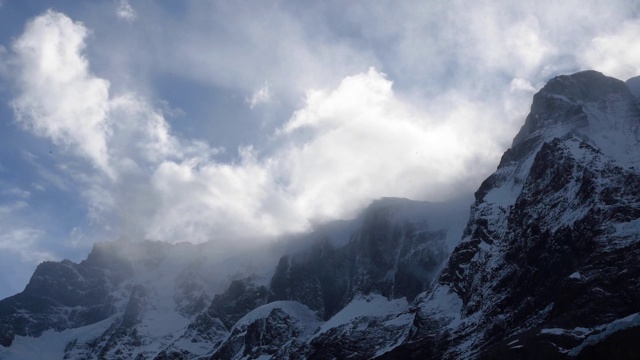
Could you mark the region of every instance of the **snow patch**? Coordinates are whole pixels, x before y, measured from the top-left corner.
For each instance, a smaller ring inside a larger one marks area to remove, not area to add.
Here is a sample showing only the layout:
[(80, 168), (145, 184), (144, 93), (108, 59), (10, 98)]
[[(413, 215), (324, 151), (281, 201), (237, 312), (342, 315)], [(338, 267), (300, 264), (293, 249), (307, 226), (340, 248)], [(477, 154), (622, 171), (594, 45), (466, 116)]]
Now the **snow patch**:
[(111, 317), (97, 323), (79, 328), (69, 329), (59, 332), (52, 330), (48, 330), (42, 333), (42, 335), (36, 338), (30, 337), (16, 336), (11, 346), (7, 348), (0, 346), (0, 359), (7, 360), (22, 360), (26, 359), (37, 360), (58, 360), (63, 358), (65, 354), (65, 347), (71, 342), (75, 340), (79, 343), (85, 344), (91, 342), (100, 336), (113, 322), (115, 317)]
[(576, 272), (572, 273), (569, 277), (570, 279), (574, 279), (578, 280), (582, 279), (582, 275), (579, 272)]
[(275, 309), (279, 309), (300, 322), (300, 325), (308, 330), (315, 330), (321, 323), (316, 314), (306, 306), (296, 301), (275, 301), (261, 306), (253, 310), (237, 321), (231, 331), (231, 334), (236, 329), (244, 325), (248, 325), (256, 320), (266, 318)]
[(446, 285), (440, 285), (432, 293), (429, 297), (425, 299), (421, 307), (421, 311), (427, 316), (435, 318), (433, 319), (444, 321), (448, 323), (447, 327), (451, 329), (457, 329), (461, 323), (461, 311), (463, 303), (460, 297)]
[[(339, 312), (321, 326), (320, 330), (313, 336), (315, 337), (333, 328), (346, 324), (359, 317), (366, 316), (379, 317), (391, 315), (391, 314), (404, 312), (408, 310), (408, 304), (405, 298), (390, 300), (378, 294), (373, 294), (362, 297), (358, 297), (352, 301)], [(400, 323), (407, 320), (407, 317), (401, 317), (389, 321), (396, 322)]]
[(636, 236), (640, 231), (640, 219), (636, 219), (631, 221), (622, 223), (615, 223), (613, 224), (615, 231), (613, 235), (621, 237)]
[(605, 339), (612, 334), (618, 331), (633, 327), (640, 326), (640, 313), (634, 313), (623, 318), (615, 320), (611, 323), (599, 326), (591, 330), (596, 333), (587, 337), (583, 343), (572, 349), (569, 353), (570, 356), (576, 356), (587, 346), (595, 344)]
[(542, 329), (540, 332), (540, 334), (544, 334), (561, 335), (565, 334), (568, 330), (560, 328), (549, 328), (547, 329)]

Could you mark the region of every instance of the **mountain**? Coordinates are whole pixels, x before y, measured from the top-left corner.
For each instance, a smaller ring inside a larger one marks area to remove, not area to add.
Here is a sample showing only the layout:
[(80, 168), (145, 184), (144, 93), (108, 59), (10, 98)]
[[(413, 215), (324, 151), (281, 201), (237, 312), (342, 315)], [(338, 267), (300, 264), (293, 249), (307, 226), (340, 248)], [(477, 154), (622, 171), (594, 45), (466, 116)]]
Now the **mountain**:
[(237, 262), (235, 268), (222, 263), (211, 263), (207, 245), (178, 244), (174, 245), (158, 242), (137, 242), (119, 241), (96, 244), (87, 259), (78, 264), (65, 260), (61, 262), (47, 262), (40, 264), (23, 292), (0, 301), (0, 330), (2, 346), (11, 346), (0, 352), (0, 358), (62, 358), (65, 354), (70, 358), (128, 358), (135, 354), (156, 354), (157, 348), (167, 344), (190, 323), (194, 316), (206, 309), (220, 291), (233, 279), (253, 271), (253, 265), (260, 265), (255, 259), (248, 263)]
[(207, 245), (167, 244), (146, 241), (97, 244), (86, 260), (77, 265), (69, 261), (41, 263), (23, 292), (0, 302), (0, 359), (501, 359), (635, 359), (640, 352), (640, 292), (640, 178), (640, 80), (636, 77), (626, 83), (591, 70), (552, 79), (534, 96), (530, 114), (496, 169), (480, 186), (472, 198), (441, 204), (389, 198), (377, 200), (355, 219), (318, 226), (311, 234), (290, 237), (283, 245), (262, 248), (227, 259), (211, 255), (217, 253)]
[[(220, 258), (209, 244), (194, 245), (187, 243), (174, 245), (149, 241), (134, 242), (122, 241), (96, 244), (87, 259), (78, 264), (68, 261), (43, 263), (37, 268), (24, 292), (0, 301), (0, 359), (187, 359), (204, 358), (225, 359), (237, 356), (259, 356), (264, 353), (301, 354), (314, 351), (314, 346), (336, 340), (338, 336), (331, 331), (363, 315), (369, 315), (374, 323), (381, 316), (390, 316), (407, 310), (406, 292), (412, 297), (426, 290), (442, 266), (455, 241), (461, 234), (468, 212), (467, 200), (445, 203), (432, 203), (388, 198), (376, 201), (358, 217), (349, 221), (339, 221), (319, 226), (311, 234), (292, 237), (282, 244), (257, 249), (227, 258)], [(391, 331), (382, 341), (397, 341), (398, 336)], [(411, 321), (405, 316), (402, 325), (408, 327)], [(359, 303), (370, 305), (364, 313)], [(392, 312), (380, 312), (379, 305)]]
[(592, 70), (552, 79), (534, 98), (530, 113), (511, 147), (503, 156), (496, 172), (484, 181), (476, 193), (470, 219), (463, 236), (433, 288), (417, 300), (416, 329), (405, 343), (384, 358), (425, 358), (558, 359), (637, 358), (639, 347), (633, 340), (640, 331), (640, 267), (636, 260), (640, 254), (640, 112), (636, 98), (625, 83)]

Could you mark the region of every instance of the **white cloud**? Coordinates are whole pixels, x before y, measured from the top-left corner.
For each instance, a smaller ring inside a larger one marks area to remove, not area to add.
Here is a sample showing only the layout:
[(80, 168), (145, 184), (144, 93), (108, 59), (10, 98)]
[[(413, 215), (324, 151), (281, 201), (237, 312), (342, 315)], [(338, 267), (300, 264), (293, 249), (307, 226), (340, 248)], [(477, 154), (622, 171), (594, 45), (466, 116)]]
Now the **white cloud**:
[[(15, 49), (21, 66), (19, 74), (21, 87), (15, 110), (20, 119), (38, 125), (29, 127), (36, 133), (69, 145), (72, 151), (93, 161), (104, 172), (88, 172), (76, 167), (66, 167), (67, 171), (81, 188), (81, 192), (88, 205), (88, 219), (114, 234), (120, 232), (170, 241), (224, 241), (229, 238), (256, 238), (306, 229), (312, 221), (349, 216), (377, 196), (397, 196), (438, 199), (451, 195), (454, 188), (470, 188), (480, 166), (496, 160), (501, 149), (490, 137), (496, 132), (477, 125), (494, 113), (454, 92), (444, 93), (425, 108), (417, 108), (393, 92), (391, 81), (374, 69), (343, 79), (337, 87), (308, 91), (304, 104), (275, 135), (278, 145), (267, 155), (250, 147), (242, 148), (240, 160), (232, 163), (221, 163), (214, 158), (217, 151), (204, 142), (175, 137), (162, 114), (141, 97), (128, 93), (119, 95), (109, 94), (109, 82), (91, 74), (86, 60), (81, 55), (87, 30), (60, 13), (49, 12), (34, 20), (18, 40)], [(100, 96), (86, 99), (84, 107), (103, 109), (94, 116), (88, 127), (76, 115), (76, 105), (66, 98), (59, 99), (60, 106), (39, 99), (57, 95), (51, 93), (64, 86), (66, 92), (74, 94), (92, 84), (103, 84)], [(86, 142), (97, 140), (104, 144), (104, 150), (97, 153)], [(60, 35), (52, 38), (40, 33), (55, 28)], [(53, 73), (61, 69), (75, 75), (61, 78)], [(29, 64), (44, 62), (60, 65), (38, 67)], [(48, 47), (65, 50), (45, 54)], [(36, 76), (46, 79), (43, 85), (32, 79)], [(267, 99), (269, 92), (267, 84), (261, 96)], [(70, 45), (61, 39), (70, 38)]]
[(248, 101), (251, 109), (255, 108), (258, 104), (264, 104), (268, 103), (272, 101), (271, 94), (268, 81), (263, 86), (254, 92), (251, 97)]
[(404, 101), (393, 92), (391, 82), (373, 68), (369, 72), (346, 78), (337, 89), (329, 92), (313, 92), (308, 95), (306, 107), (296, 112), (292, 118), (283, 128), (283, 132), (291, 134), (297, 131), (311, 131), (313, 135), (303, 143), (287, 148), (279, 162), (289, 175), (289, 191), (296, 193), (302, 209), (316, 208), (317, 213), (310, 216), (334, 217), (355, 210), (376, 196), (397, 196), (441, 200), (451, 195), (456, 183), (464, 181), (467, 176), (476, 176), (469, 171), (474, 160), (493, 161), (502, 150), (491, 138), (496, 136), (478, 126), (491, 112), (482, 113), (482, 105), (472, 103), (456, 94), (444, 94), (425, 109), (419, 109)]
[[(21, 67), (17, 73), (19, 94), (13, 105), (21, 123), (39, 135), (48, 137), (92, 162), (102, 173), (76, 167), (69, 171), (86, 199), (90, 219), (115, 237), (124, 232), (132, 238), (149, 237), (169, 241), (200, 241), (259, 237), (304, 229), (315, 220), (350, 216), (374, 197), (393, 196), (438, 200), (463, 190), (473, 190), (492, 169), (525, 117), (533, 93), (546, 79), (560, 72), (592, 66), (614, 75), (637, 73), (638, 55), (632, 44), (639, 26), (618, 20), (626, 16), (624, 2), (609, 4), (573, 1), (551, 4), (483, 1), (445, 5), (381, 2), (364, 6), (350, 5), (338, 14), (319, 4), (313, 17), (299, 17), (299, 8), (259, 5), (265, 21), (259, 23), (245, 8), (228, 3), (215, 7), (201, 1), (186, 4), (184, 19), (164, 18), (144, 7), (145, 16), (154, 16), (166, 26), (152, 33), (134, 34), (125, 43), (132, 48), (105, 52), (117, 60), (137, 48), (135, 63), (151, 72), (174, 72), (175, 76), (248, 94), (251, 109), (282, 96), (298, 109), (273, 134), (269, 150), (245, 146), (234, 162), (222, 162), (215, 158), (220, 150), (203, 140), (185, 139), (174, 134), (162, 111), (140, 94), (112, 90), (108, 81), (93, 74), (82, 51), (88, 30), (59, 13), (49, 12), (31, 22), (13, 48)], [(271, 79), (256, 91), (256, 79)], [(372, 64), (390, 75), (366, 68)], [(78, 93), (84, 101), (72, 101)]]
[(515, 78), (511, 81), (510, 86), (510, 91), (524, 91), (528, 93), (533, 94), (536, 90), (534, 86), (528, 81), (524, 79), (519, 78)]
[(134, 21), (137, 17), (137, 13), (133, 7), (131, 5), (128, 0), (118, 0), (118, 5), (116, 10), (116, 14), (118, 17), (127, 21)]
[[(148, 104), (145, 100), (133, 93), (109, 94), (109, 82), (92, 74), (83, 53), (88, 30), (80, 23), (74, 22), (63, 14), (49, 11), (28, 23), (23, 34), (15, 41), (12, 65), (15, 69), (13, 77), (18, 93), (12, 104), (18, 122), (36, 134), (50, 139), (72, 153), (88, 159), (99, 172), (87, 172), (82, 166), (69, 163), (60, 163), (59, 167), (68, 179), (41, 165), (34, 154), (24, 152), (25, 159), (36, 168), (43, 178), (63, 190), (69, 190), (69, 181), (75, 182), (88, 204), (88, 217), (94, 223), (104, 223), (106, 229), (112, 229), (114, 216), (127, 218), (126, 204), (130, 199), (129, 189), (136, 187), (139, 181), (148, 183), (149, 173), (159, 162), (172, 159), (208, 157), (218, 152), (200, 141), (181, 141), (170, 134), (170, 129), (161, 112)], [(124, 212), (115, 216), (115, 210)]]
[[(416, 198), (443, 199), (462, 189), (471, 192), (478, 169), (495, 162), (502, 148), (491, 139), (496, 130), (478, 128), (478, 116), (484, 109), (453, 94), (445, 95), (428, 112), (415, 108), (394, 94), (391, 82), (373, 68), (369, 72), (348, 77), (336, 88), (308, 92), (305, 108), (299, 109), (277, 135), (286, 138), (284, 145), (268, 156), (259, 157), (251, 148), (243, 149), (241, 161), (233, 164), (182, 162), (164, 162), (154, 174), (153, 183), (161, 198), (161, 205), (150, 226), (150, 236), (158, 238), (180, 240), (205, 240), (210, 238), (253, 237), (305, 230), (313, 221), (353, 216), (356, 211), (376, 197), (397, 196)], [(484, 116), (489, 117), (493, 113), (486, 111)]]
[(19, 65), (17, 86), (21, 94), (11, 102), (17, 121), (38, 135), (48, 137), (56, 144), (71, 148), (77, 148), (79, 153), (92, 160), (97, 167), (111, 176), (115, 175), (109, 164), (107, 141), (109, 134), (109, 125), (106, 117), (108, 110), (108, 82), (92, 76), (89, 72), (87, 61), (83, 54), (87, 29), (79, 23), (75, 23), (63, 14), (50, 11), (32, 20), (26, 25), (25, 32), (12, 44)]
[(609, 75), (625, 80), (632, 77), (640, 75), (640, 44), (636, 41), (640, 36), (640, 25), (637, 20), (623, 23), (616, 31), (594, 37), (585, 47), (583, 63), (585, 67), (595, 68)]

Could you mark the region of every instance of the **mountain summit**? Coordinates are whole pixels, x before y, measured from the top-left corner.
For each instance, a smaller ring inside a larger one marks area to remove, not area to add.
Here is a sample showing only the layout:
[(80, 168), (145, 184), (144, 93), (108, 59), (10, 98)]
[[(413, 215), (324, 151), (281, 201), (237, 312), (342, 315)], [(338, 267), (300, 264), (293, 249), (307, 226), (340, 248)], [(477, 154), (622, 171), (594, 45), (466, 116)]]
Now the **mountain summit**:
[(360, 217), (321, 228), (304, 238), (307, 247), (285, 253), (262, 265), (230, 271), (231, 266), (215, 267), (198, 246), (183, 244), (180, 251), (170, 245), (150, 242), (98, 244), (87, 260), (77, 265), (68, 261), (41, 264), (23, 292), (0, 302), (0, 359), (50, 358), (57, 359), (345, 359), (635, 359), (640, 350), (640, 264), (640, 112), (633, 78), (626, 83), (592, 70), (551, 79), (534, 97), (530, 113), (494, 173), (481, 184), (472, 203), (430, 203), (388, 198), (374, 203)]
[(463, 236), (433, 288), (417, 301), (416, 331), (395, 353), (422, 358), (498, 358), (511, 359), (598, 358), (602, 354), (616, 354), (615, 358), (636, 358), (636, 343), (624, 341), (638, 334), (640, 322), (640, 267), (633, 261), (640, 253), (640, 175), (635, 165), (640, 158), (640, 112), (637, 101), (624, 82), (603, 75), (592, 70), (572, 75), (555, 77), (534, 97), (531, 112), (511, 148), (504, 155), (496, 172), (484, 181), (477, 192), (470, 219)]

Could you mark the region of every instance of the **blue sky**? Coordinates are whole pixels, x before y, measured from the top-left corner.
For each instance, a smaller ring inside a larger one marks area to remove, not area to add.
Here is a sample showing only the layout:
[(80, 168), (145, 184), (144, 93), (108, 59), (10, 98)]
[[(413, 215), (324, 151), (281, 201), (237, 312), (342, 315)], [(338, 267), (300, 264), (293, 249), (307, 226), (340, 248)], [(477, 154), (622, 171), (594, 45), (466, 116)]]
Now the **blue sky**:
[(141, 0), (69, 1), (1, 0), (0, 4), (0, 298), (21, 291), (38, 262), (46, 260), (82, 260), (95, 241), (152, 239), (170, 242), (215, 242), (222, 254), (287, 233), (307, 230), (316, 222), (351, 216), (373, 199), (389, 195), (437, 201), (473, 191), (491, 171), (523, 122), (533, 94), (552, 76), (592, 68), (624, 80), (640, 73), (639, 10), (635, 1), (566, 1), (562, 2), (462, 1), (301, 2), (297, 1), (161, 1)]

